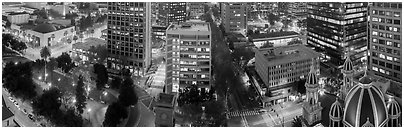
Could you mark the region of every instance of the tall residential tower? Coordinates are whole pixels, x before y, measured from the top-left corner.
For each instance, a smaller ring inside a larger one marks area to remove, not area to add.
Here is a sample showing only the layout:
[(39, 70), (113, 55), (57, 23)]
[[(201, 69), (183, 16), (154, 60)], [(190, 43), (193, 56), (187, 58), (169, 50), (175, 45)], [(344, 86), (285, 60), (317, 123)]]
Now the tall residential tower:
[(187, 87), (196, 86), (198, 89), (208, 91), (211, 85), (211, 31), (210, 24), (205, 22), (199, 21), (191, 21), (179, 24), (173, 24), (168, 27), (166, 33), (166, 76), (166, 93), (174, 92), (178, 92), (179, 89), (182, 89)]

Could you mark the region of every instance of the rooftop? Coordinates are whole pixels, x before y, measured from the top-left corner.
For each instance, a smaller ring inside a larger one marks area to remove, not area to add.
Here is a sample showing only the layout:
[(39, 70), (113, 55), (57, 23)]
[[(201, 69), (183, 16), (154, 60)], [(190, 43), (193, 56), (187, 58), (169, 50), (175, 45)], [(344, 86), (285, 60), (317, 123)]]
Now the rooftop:
[(7, 5), (12, 6), (17, 5), (21, 5), (24, 3), (20, 2), (2, 2), (2, 5)]
[(15, 15), (26, 14), (30, 14), (26, 12), (12, 12), (7, 15)]
[(254, 34), (250, 36), (254, 39), (267, 38), (285, 37), (283, 36), (298, 36), (299, 34), (299, 33), (292, 31), (285, 31), (281, 32), (276, 32), (268, 33)]
[(194, 20), (192, 21), (188, 21), (183, 23), (177, 24), (173, 24), (168, 27), (167, 31), (187, 31), (191, 32), (200, 31), (206, 31), (204, 32), (210, 31), (210, 28), (209, 23), (208, 23), (201, 21)]
[(93, 38), (92, 37), (85, 39), (84, 43), (82, 42), (77, 43), (73, 44), (73, 48), (77, 48), (85, 50), (89, 50), (91, 47), (92, 46), (97, 47), (95, 46), (102, 45), (106, 45), (106, 41), (102, 39), (97, 38)]
[(174, 95), (162, 93), (159, 94), (158, 103), (171, 104), (169, 105), (174, 104), (173, 102), (174, 100)]
[(299, 44), (294, 44), (296, 45), (281, 46), (283, 47), (266, 48), (258, 49), (256, 53), (262, 56), (267, 59), (268, 62), (271, 62), (272, 65), (279, 64), (287, 63), (292, 62), (298, 60), (311, 59), (311, 58), (320, 56), (320, 54), (309, 48), (303, 45)]

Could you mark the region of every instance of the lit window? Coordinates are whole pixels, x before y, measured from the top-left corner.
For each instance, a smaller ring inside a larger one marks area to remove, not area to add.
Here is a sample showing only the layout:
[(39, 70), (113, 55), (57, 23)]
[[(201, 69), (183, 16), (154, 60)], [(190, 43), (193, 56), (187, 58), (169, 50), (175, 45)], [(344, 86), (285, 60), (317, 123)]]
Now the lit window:
[(378, 32), (377, 31), (373, 31), (372, 34), (373, 35), (378, 35)]
[(378, 71), (378, 68), (376, 67), (372, 67), (373, 72), (374, 71)]
[(385, 55), (381, 54), (380, 53), (379, 58), (385, 59)]
[(386, 56), (386, 59), (392, 61), (393, 60), (392, 57), (388, 56)]
[(381, 69), (379, 69), (381, 73), (385, 73), (385, 70), (380, 68)]

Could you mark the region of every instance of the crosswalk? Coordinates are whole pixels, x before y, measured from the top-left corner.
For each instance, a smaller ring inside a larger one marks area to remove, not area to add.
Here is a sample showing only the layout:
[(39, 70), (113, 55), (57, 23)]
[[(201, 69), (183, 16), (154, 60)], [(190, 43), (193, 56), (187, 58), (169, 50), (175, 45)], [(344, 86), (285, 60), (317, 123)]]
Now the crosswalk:
[(229, 118), (233, 117), (248, 116), (258, 115), (261, 113), (258, 111), (237, 111), (233, 112), (229, 112), (227, 115), (229, 116)]

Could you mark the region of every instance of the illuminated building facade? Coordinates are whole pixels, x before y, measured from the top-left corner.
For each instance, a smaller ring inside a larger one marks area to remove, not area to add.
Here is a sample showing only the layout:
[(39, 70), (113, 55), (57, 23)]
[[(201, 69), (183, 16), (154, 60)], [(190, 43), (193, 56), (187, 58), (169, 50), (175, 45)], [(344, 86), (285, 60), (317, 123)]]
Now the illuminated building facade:
[(354, 66), (358, 66), (358, 64), (364, 65), (366, 61), (367, 51), (367, 9), (368, 3), (352, 3), (322, 2), (310, 2), (306, 4), (308, 9), (307, 24), (307, 37), (308, 35), (307, 42), (309, 46), (316, 48), (316, 51), (321, 53), (321, 59), (323, 60), (333, 68), (341, 68), (348, 51), (352, 52), (351, 53), (351, 58)]
[(368, 69), (372, 71), (376, 75), (398, 82), (401, 82), (402, 75), (401, 68), (401, 60), (402, 26), (401, 27), (402, 21), (401, 22), (402, 16), (402, 3), (371, 3), (369, 14), (370, 14), (369, 35), (370, 39), (369, 40), (370, 55), (369, 56), (370, 61)]

